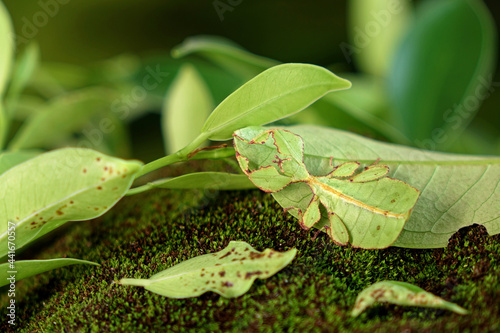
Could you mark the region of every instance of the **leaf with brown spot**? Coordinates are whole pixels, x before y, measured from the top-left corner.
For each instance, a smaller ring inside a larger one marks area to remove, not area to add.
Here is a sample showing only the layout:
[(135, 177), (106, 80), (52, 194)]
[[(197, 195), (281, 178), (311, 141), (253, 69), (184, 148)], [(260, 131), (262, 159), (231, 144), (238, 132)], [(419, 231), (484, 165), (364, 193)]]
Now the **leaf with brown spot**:
[[(281, 253), (283, 255), (269, 257), (268, 253), (276, 253), (270, 249), (259, 252), (250, 247), (248, 243), (237, 241), (231, 241), (225, 249), (214, 254), (206, 254), (188, 260), (167, 269), (147, 279), (121, 279), (118, 284), (141, 286), (150, 291), (172, 298), (181, 298), (196, 297), (208, 291), (212, 291), (229, 298), (241, 296), (249, 290), (254, 280), (258, 278), (265, 279), (273, 275), (289, 264), (295, 256), (296, 249)], [(253, 259), (244, 257), (243, 253), (247, 247), (256, 255)], [(223, 256), (229, 252), (233, 252), (232, 256)], [(212, 273), (205, 276), (199, 273)], [(184, 285), (185, 281), (189, 281), (188, 286)]]
[(458, 314), (464, 315), (469, 312), (461, 307), (453, 303), (447, 301), (411, 284), (397, 281), (383, 281), (374, 284), (363, 290), (357, 297), (351, 316), (356, 317), (375, 302), (384, 302), (406, 306), (412, 306), (436, 308), (448, 310), (452, 311)]
[[(81, 221), (91, 219), (102, 215), (118, 201), (128, 190), (136, 173), (142, 168), (142, 163), (135, 161), (128, 161), (108, 156), (90, 149), (66, 148), (45, 153), (18, 165), (0, 175), (0, 258), (4, 257), (7, 253), (8, 232), (10, 227), (15, 229), (15, 242), (18, 249), (69, 221)], [(126, 178), (114, 174), (107, 177), (105, 182), (100, 181), (105, 172), (102, 168), (103, 164), (118, 169), (127, 169)], [(41, 224), (40, 217), (44, 218), (47, 223)], [(34, 221), (33, 229), (27, 227)], [(111, 191), (112, 187), (117, 187), (117, 191)], [(14, 226), (7, 222), (13, 222)], [(87, 172), (83, 173), (84, 168)]]

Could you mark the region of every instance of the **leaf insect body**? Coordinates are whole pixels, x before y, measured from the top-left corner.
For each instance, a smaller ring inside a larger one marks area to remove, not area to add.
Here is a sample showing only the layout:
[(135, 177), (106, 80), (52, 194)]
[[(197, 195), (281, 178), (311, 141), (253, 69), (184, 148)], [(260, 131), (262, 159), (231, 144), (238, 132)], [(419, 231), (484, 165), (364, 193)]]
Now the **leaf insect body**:
[[(356, 161), (348, 161), (333, 167), (333, 158), (330, 159), (331, 172), (324, 176), (315, 176), (310, 174), (304, 162), (304, 144), (301, 137), (289, 131), (278, 129), (265, 129), (253, 127), (235, 132), (234, 139), (237, 159), (241, 167), (255, 185), (264, 191), (272, 193), (281, 191), (290, 184), (303, 182), (308, 185), (312, 192), (312, 197), (306, 209), (288, 206), (285, 210), (297, 212), (301, 227), (307, 230), (316, 225), (322, 219), (321, 206), (326, 209), (328, 221), (323, 228), (333, 241), (341, 245), (350, 243), (354, 246), (377, 248), (387, 247), (394, 242), (409, 216), (419, 196), (419, 191), (404, 182), (387, 177), (390, 170), (387, 165), (378, 164), (379, 159), (358, 173), (361, 164)], [(389, 236), (375, 236), (373, 240), (366, 234), (384, 232), (383, 228), (387, 227)]]

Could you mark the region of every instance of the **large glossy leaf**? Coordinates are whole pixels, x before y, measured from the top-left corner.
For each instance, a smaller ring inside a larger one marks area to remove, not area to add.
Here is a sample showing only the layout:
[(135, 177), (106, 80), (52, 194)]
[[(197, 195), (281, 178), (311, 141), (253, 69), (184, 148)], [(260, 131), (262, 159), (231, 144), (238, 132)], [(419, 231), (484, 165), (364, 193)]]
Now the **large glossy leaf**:
[(239, 241), (231, 241), (225, 249), (215, 253), (207, 254), (190, 259), (154, 275), (148, 279), (121, 279), (118, 284), (141, 286), (150, 291), (172, 298), (181, 298), (196, 297), (210, 291), (215, 292), (225, 297), (238, 297), (246, 293), (257, 278), (265, 279), (275, 274), (289, 264), (295, 256), (296, 248), (282, 253), (269, 249), (260, 252), (255, 250), (247, 243)]
[(254, 184), (250, 181), (246, 175), (221, 172), (200, 172), (188, 174), (173, 178), (167, 178), (156, 180), (145, 185), (129, 190), (128, 195), (138, 194), (154, 188), (177, 189), (202, 189), (225, 190), (234, 190), (251, 189), (255, 188)]
[(322, 67), (306, 64), (284, 64), (270, 68), (249, 81), (225, 99), (212, 113), (202, 128), (202, 132), (211, 140), (226, 140), (231, 138), (234, 131), (247, 126), (266, 124), (286, 117), (300, 111), (327, 93), (332, 91), (350, 88), (350, 82), (335, 75)]
[(400, 121), (402, 131), (418, 146), (433, 149), (449, 145), (469, 123), (483, 99), (489, 96), (489, 82), (491, 78), (496, 46), (494, 34), (495, 30), (492, 18), (482, 1), (478, 0), (444, 0), (440, 1), (427, 1), (418, 13), (417, 18), (396, 53), (389, 77), (388, 89), (397, 117)]
[[(319, 176), (331, 173), (330, 157), (337, 164), (350, 161), (358, 161), (365, 167), (380, 159), (379, 164), (387, 165), (390, 170), (388, 176), (405, 182), (419, 190), (421, 194), (415, 207), (399, 238), (395, 241), (394, 246), (417, 248), (445, 247), (450, 237), (461, 228), (474, 224), (484, 225), (491, 235), (500, 233), (500, 157), (451, 154), (428, 151), (375, 141), (352, 133), (316, 126), (293, 126), (286, 129), (300, 136), (304, 141), (304, 161), (310, 173)], [(282, 191), (272, 194), (283, 207), (297, 207), (306, 210), (312, 198), (309, 187), (299, 183), (291, 184)], [(327, 220), (322, 219), (316, 226), (320, 227), (327, 224)]]
[(356, 317), (367, 308), (376, 302), (384, 302), (406, 306), (412, 306), (436, 308), (449, 310), (459, 314), (464, 315), (469, 312), (456, 304), (447, 301), (411, 284), (397, 281), (381, 281), (370, 286), (363, 290), (357, 297), (355, 305), (350, 315)]
[(199, 135), (201, 129), (205, 121), (214, 107), (211, 95), (205, 83), (196, 70), (192, 65), (187, 64), (182, 66), (178, 73), (176, 78), (172, 83), (164, 103), (162, 114), (162, 128), (166, 151), (167, 155), (173, 153), (184, 147)]
[(84, 260), (69, 258), (56, 258), (58, 259), (36, 260), (17, 260), (12, 263), (7, 262), (7, 263), (0, 264), (0, 287), (7, 285), (11, 282), (9, 278), (15, 275), (15, 281), (19, 281), (19, 280), (55, 269), (66, 266), (78, 264), (100, 265), (94, 262)]
[(0, 69), (0, 101), (4, 94), (7, 83), (10, 75), (14, 52), (14, 47), (13, 30), (11, 21), (10, 16), (8, 12), (3, 3), (0, 2)]
[(15, 248), (20, 248), (39, 237), (69, 221), (77, 221), (86, 220), (100, 216), (110, 209), (126, 192), (143, 163), (135, 161), (127, 161), (107, 156), (89, 149), (67, 148), (46, 153), (20, 164), (4, 173), (0, 177), (0, 258), (7, 254), (8, 230), (15, 229)]
[(14, 150), (18, 149), (41, 148), (52, 148), (56, 147), (69, 138), (71, 138), (73, 133), (82, 131), (85, 127), (84, 135), (87, 146), (96, 145), (103, 140), (104, 134), (111, 131), (110, 126), (111, 120), (107, 119), (107, 126), (101, 126), (101, 121), (97, 122), (97, 127), (91, 129), (85, 128), (90, 122), (93, 118), (98, 119), (105, 119), (110, 117), (101, 117), (110, 111), (110, 106), (113, 99), (113, 93), (109, 90), (98, 88), (90, 88), (63, 95), (52, 100), (39, 112), (35, 113), (26, 121), (12, 140), (9, 145), (9, 149)]
[(343, 44), (340, 46), (349, 63), (354, 57), (359, 68), (367, 73), (381, 76), (385, 76), (390, 69), (393, 54), (399, 42), (411, 20), (412, 10), (409, 0), (353, 0), (349, 2), (349, 30), (351, 45)]
[(419, 191), (400, 180), (385, 177), (389, 169), (385, 164), (374, 164), (359, 170), (360, 161), (338, 162), (330, 166), (329, 172), (319, 176), (312, 175), (304, 163), (304, 143), (301, 137), (286, 130), (278, 129), (262, 130), (262, 127), (248, 127), (235, 132), (234, 144), (238, 161), (242, 169), (256, 186), (264, 191), (278, 194), (289, 186), (297, 186), (301, 183), (304, 190), (303, 196), (312, 196), (306, 208), (291, 204), (285, 208), (289, 211), (296, 211), (301, 226), (307, 230), (323, 219), (328, 221), (324, 228), (333, 241), (341, 245), (350, 244), (355, 247), (378, 249), (390, 246), (399, 236), (419, 196)]

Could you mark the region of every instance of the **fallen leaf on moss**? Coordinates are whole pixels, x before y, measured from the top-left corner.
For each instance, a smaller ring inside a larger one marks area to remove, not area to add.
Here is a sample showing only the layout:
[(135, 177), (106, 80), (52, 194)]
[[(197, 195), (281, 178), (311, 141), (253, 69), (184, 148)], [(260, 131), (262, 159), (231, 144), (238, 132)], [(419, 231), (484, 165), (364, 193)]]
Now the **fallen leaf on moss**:
[(296, 248), (285, 252), (277, 252), (271, 249), (267, 249), (262, 252), (257, 251), (245, 242), (237, 241), (231, 241), (224, 250), (214, 253), (202, 255), (183, 262), (154, 275), (148, 279), (121, 279), (118, 283), (124, 285), (130, 285), (141, 286), (150, 291), (172, 298), (182, 298), (197, 297), (208, 291), (213, 291), (227, 298), (238, 297), (247, 292), (256, 278), (265, 279), (275, 274), (289, 264), (296, 255)]
[(384, 302), (406, 306), (412, 306), (427, 307), (443, 309), (452, 311), (458, 314), (464, 315), (468, 313), (467, 310), (453, 303), (447, 301), (411, 284), (397, 281), (383, 281), (374, 284), (364, 289), (357, 297), (351, 316), (356, 317), (375, 302)]

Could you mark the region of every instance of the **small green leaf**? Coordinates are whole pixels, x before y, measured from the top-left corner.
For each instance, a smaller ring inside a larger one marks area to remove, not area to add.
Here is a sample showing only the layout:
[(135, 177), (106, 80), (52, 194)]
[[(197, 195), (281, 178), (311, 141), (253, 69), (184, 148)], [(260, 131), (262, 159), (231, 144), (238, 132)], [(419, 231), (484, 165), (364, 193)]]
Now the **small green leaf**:
[[(354, 247), (371, 248), (385, 248), (394, 243), (405, 225), (419, 196), (419, 190), (399, 180), (386, 177), (390, 167), (385, 165), (373, 164), (366, 167), (356, 174), (346, 179), (346, 174), (351, 174), (360, 165), (359, 161), (349, 162), (342, 161), (336, 167), (331, 164), (333, 157), (331, 157), (329, 172), (326, 176), (316, 176), (310, 173), (304, 162), (304, 140), (299, 136), (283, 129), (269, 129), (258, 127), (248, 127), (235, 132), (234, 144), (240, 166), (254, 184), (262, 190), (276, 195), (290, 186), (295, 186), (300, 183), (307, 185), (302, 188), (307, 189), (302, 195), (304, 202), (297, 203), (290, 200), (290, 204), (283, 207), (294, 213), (299, 219), (299, 223), (306, 230), (317, 224), (322, 218), (329, 223), (320, 224), (335, 242), (341, 245), (349, 243)], [(327, 215), (321, 217), (320, 203), (325, 208)], [(307, 203), (307, 209), (302, 205)]]
[(58, 259), (36, 260), (17, 260), (12, 264), (7, 262), (7, 263), (0, 264), (0, 287), (7, 285), (12, 282), (8, 279), (15, 276), (15, 281), (19, 281), (19, 280), (55, 269), (66, 266), (78, 264), (100, 265), (94, 262), (84, 260), (69, 258), (56, 258)]
[(162, 114), (162, 121), (163, 135), (167, 154), (174, 153), (184, 147), (199, 135), (201, 129), (205, 121), (214, 107), (211, 95), (205, 83), (192, 65), (186, 64), (181, 67), (177, 76), (172, 83), (164, 103)]
[(383, 281), (374, 284), (363, 290), (357, 297), (351, 316), (356, 317), (367, 308), (376, 302), (384, 302), (406, 306), (412, 306), (436, 308), (448, 310), (452, 311), (458, 314), (464, 315), (469, 314), (467, 310), (453, 303), (447, 301), (411, 284), (397, 281)]
[(256, 186), (250, 181), (246, 175), (220, 172), (199, 172), (188, 174), (173, 178), (160, 179), (142, 186), (130, 189), (127, 195), (134, 195), (154, 188), (177, 189), (203, 189), (226, 190), (233, 190), (252, 189)]
[(215, 109), (207, 120), (202, 129), (203, 135), (212, 140), (221, 141), (230, 139), (235, 130), (248, 126), (266, 124), (284, 118), (300, 111), (327, 93), (332, 91), (350, 88), (350, 83), (321, 67), (307, 64), (284, 64), (270, 68), (249, 81), (229, 96)]
[(14, 54), (14, 35), (10, 15), (6, 8), (4, 4), (0, 2), (0, 70), (0, 101), (1, 101), (5, 91), (7, 83), (9, 80)]
[(141, 286), (150, 291), (172, 298), (180, 298), (197, 297), (211, 290), (227, 298), (238, 297), (246, 293), (256, 278), (265, 279), (275, 274), (289, 264), (296, 255), (296, 249), (292, 249), (286, 252), (277, 252), (268, 248), (262, 252), (257, 251), (245, 242), (237, 241), (231, 241), (227, 247), (221, 251), (196, 257), (183, 262), (154, 275), (148, 279), (121, 279), (118, 284)]
[(0, 258), (4, 257), (7, 252), (8, 232), (12, 227), (15, 231), (15, 242), (16, 248), (20, 248), (39, 237), (69, 221), (80, 221), (95, 218), (107, 212), (128, 190), (136, 173), (140, 170), (142, 163), (135, 161), (127, 161), (107, 156), (89, 149), (67, 148), (46, 153), (20, 164), (4, 173), (0, 177)]
[(16, 152), (8, 152), (0, 153), (0, 175), (2, 174), (11, 168), (17, 165), (30, 159), (35, 157), (40, 154), (40, 152), (32, 151), (20, 151)]
[(449, 146), (470, 122), (481, 103), (490, 93), (489, 88), (495, 60), (496, 43), (494, 22), (484, 2), (480, 0), (443, 0), (441, 1), (426, 1), (419, 10), (414, 24), (409, 30), (395, 54), (388, 81), (388, 92), (393, 105), (396, 119), (400, 121), (400, 128), (415, 145), (432, 149)]

